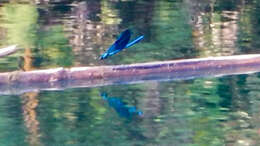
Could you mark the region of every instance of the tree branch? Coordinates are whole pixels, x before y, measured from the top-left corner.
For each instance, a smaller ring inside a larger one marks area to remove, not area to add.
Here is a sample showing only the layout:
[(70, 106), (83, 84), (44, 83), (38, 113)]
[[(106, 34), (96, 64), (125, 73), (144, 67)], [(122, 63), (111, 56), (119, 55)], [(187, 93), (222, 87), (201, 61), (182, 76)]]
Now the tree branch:
[(13, 46), (9, 46), (5, 48), (1, 48), (0, 51), (0, 57), (6, 56), (10, 54), (14, 53), (21, 48), (16, 47), (18, 46), (16, 45), (11, 45)]

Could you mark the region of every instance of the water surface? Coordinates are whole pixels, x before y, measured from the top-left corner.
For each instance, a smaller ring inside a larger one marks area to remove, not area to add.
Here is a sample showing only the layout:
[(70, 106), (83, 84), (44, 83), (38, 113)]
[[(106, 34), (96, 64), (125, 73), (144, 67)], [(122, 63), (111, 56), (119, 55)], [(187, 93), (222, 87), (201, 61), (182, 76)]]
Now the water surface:
[[(260, 79), (259, 73), (254, 74), (226, 76), (217, 78), (213, 77), (164, 82), (152, 81), (128, 85), (113, 85), (91, 88), (75, 88), (58, 91), (35, 91), (24, 93), (20, 95), (1, 95), (0, 102), (0, 143), (5, 146), (66, 145), (81, 146), (89, 145), (144, 146), (169, 146), (176, 145), (209, 146), (234, 145), (239, 146), (260, 145), (260, 118), (260, 93), (259, 89)], [(3, 47), (8, 45), (17, 44), (24, 49), (12, 55), (0, 59), (0, 72), (19, 70), (25, 71), (58, 67), (68, 67), (125, 64), (154, 61), (229, 55), (259, 53), (260, 44), (259, 39), (260, 23), (260, 0), (251, 1), (241, 0), (232, 1), (218, 0), (210, 2), (198, 0), (135, 0), (118, 1), (100, 0), (71, 1), (63, 0), (52, 2), (48, 0), (42, 1), (28, 1), (20, 2), (6, 0), (0, 3), (0, 46)], [(145, 39), (138, 44), (104, 61), (97, 60), (99, 56), (109, 47), (120, 33), (129, 27), (133, 33), (133, 38), (140, 35), (145, 35)], [(106, 93), (110, 100), (103, 98), (101, 93)]]

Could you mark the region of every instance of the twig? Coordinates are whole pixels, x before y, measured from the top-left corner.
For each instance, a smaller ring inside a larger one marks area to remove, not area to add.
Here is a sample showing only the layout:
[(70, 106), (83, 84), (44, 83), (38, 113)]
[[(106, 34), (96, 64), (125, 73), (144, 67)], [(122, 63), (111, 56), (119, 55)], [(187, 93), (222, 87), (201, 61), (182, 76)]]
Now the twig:
[(16, 47), (18, 46), (16, 45), (12, 45), (10, 46), (9, 46), (5, 48), (1, 48), (0, 51), (0, 57), (6, 56), (10, 54), (14, 53), (21, 48)]

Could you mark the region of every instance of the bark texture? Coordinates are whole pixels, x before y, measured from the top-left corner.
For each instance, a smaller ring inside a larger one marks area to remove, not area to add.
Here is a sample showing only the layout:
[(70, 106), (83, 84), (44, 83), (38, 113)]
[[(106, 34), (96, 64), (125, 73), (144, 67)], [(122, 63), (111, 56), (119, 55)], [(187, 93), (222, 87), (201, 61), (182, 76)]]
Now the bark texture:
[(157, 80), (176, 80), (189, 79), (201, 77), (210, 77), (227, 75), (238, 74), (246, 74), (260, 71), (260, 54), (256, 54), (252, 55), (240, 55), (234, 56), (216, 57), (196, 59), (177, 60), (171, 61), (166, 61), (125, 65), (106, 66), (88, 67), (62, 68), (49, 69), (24, 72), (20, 71), (0, 73), (0, 94), (17, 94), (34, 90), (40, 90), (59, 89), (79, 87), (92, 87), (113, 84), (123, 84), (134, 83)]

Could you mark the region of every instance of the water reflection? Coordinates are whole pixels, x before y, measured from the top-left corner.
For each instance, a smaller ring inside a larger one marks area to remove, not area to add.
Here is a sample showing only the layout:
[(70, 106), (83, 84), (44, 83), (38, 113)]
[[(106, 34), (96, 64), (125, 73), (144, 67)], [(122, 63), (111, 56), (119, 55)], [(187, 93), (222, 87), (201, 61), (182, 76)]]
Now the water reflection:
[[(219, 56), (232, 55), (239, 52), (236, 43), (237, 42), (239, 17), (241, 9), (236, 7), (238, 6), (236, 4), (223, 1), (210, 1), (206, 2), (197, 0), (194, 4), (194, 1), (186, 0), (187, 5), (189, 8), (192, 20), (191, 22), (193, 29), (193, 38), (195, 47), (200, 50), (200, 56)], [(224, 4), (230, 6), (228, 7), (220, 7)], [(221, 10), (218, 9), (221, 8)], [(225, 3), (230, 3), (226, 4)]]
[[(45, 91), (38, 93), (28, 93), (19, 98), (19, 96), (2, 96), (0, 103), (0, 109), (1, 113), (0, 126), (1, 131), (0, 136), (7, 140), (14, 140), (10, 135), (15, 130), (9, 130), (15, 128), (19, 139), (25, 139), (32, 145), (40, 144), (44, 145), (55, 144), (69, 144), (80, 145), (89, 144), (102, 145), (127, 144), (132, 145), (136, 144), (159, 145), (187, 145), (191, 144), (202, 145), (225, 145), (223, 144), (237, 145), (242, 143), (259, 145), (259, 110), (260, 104), (259, 100), (260, 94), (258, 88), (260, 81), (258, 74), (249, 75), (231, 76), (219, 78), (198, 79), (185, 81), (176, 81), (160, 83), (153, 82), (140, 84), (107, 86), (98, 88), (90, 88), (68, 89), (64, 91)], [(103, 95), (104, 100), (100, 96), (103, 90), (108, 93), (112, 93), (117, 97), (111, 97)], [(132, 117), (131, 122), (122, 118)], [(140, 108), (144, 112), (141, 116)]]
[[(250, 22), (257, 21), (257, 12), (252, 8), (255, 4), (241, 0), (234, 2), (226, 2), (222, 0), (204, 2), (199, 0), (195, 1), (185, 0), (183, 2), (179, 1), (127, 1), (121, 2), (99, 1), (90, 1), (80, 2), (76, 1), (66, 2), (37, 1), (35, 4), (25, 2), (21, 4), (17, 2), (9, 4), (8, 1), (1, 6), (1, 26), (0, 24), (1, 45), (6, 45), (12, 43), (16, 43), (21, 46), (31, 50), (30, 55), (18, 54), (21, 56), (30, 56), (34, 69), (41, 68), (46, 68), (58, 66), (78, 66), (108, 64), (118, 64), (144, 62), (159, 60), (166, 60), (180, 58), (186, 58), (206, 56), (216, 56), (238, 54), (247, 48), (251, 51), (259, 45), (256, 40), (257, 34), (252, 30), (257, 30), (258, 26)], [(114, 40), (116, 35), (126, 28), (133, 28), (134, 32), (143, 32), (146, 36), (145, 41), (141, 44), (130, 49), (124, 51), (115, 57), (103, 62), (98, 61), (98, 58)], [(18, 67), (17, 59), (12, 56), (1, 61), (9, 67), (6, 68), (0, 67), (1, 71), (14, 70)], [(20, 17), (21, 14), (27, 17)]]
[[(17, 58), (22, 57), (23, 62), (20, 66), (24, 71), (61, 66), (78, 66), (133, 63), (182, 58), (191, 58), (205, 56), (216, 56), (246, 53), (259, 53), (260, 44), (259, 37), (259, 12), (260, 0), (251, 1), (241, 0), (232, 1), (220, 0), (207, 1), (203, 0), (140, 0), (136, 1), (128, 0), (123, 1), (97, 0), (73, 1), (63, 0), (53, 1), (47, 0), (25, 1), (21, 2), (4, 0), (0, 5), (0, 47), (15, 43), (26, 49), (13, 55), (0, 59), (0, 71), (8, 71), (17, 70), (18, 63)], [(128, 85), (118, 85), (95, 88), (68, 89), (64, 91), (37, 91), (24, 94), (20, 96), (0, 96), (0, 143), (4, 145), (122, 145), (179, 145), (260, 145), (260, 121), (259, 117), (260, 113), (259, 73), (250, 75), (230, 76), (219, 78), (213, 78), (166, 82), (162, 83), (157, 82)], [(97, 59), (115, 39), (117, 34), (127, 28), (133, 29), (134, 33), (143, 32), (146, 36), (145, 40), (135, 48), (128, 49), (102, 63)], [(105, 100), (101, 99), (99, 93), (104, 90), (124, 99), (107, 97)], [(139, 118), (134, 118), (131, 122), (124, 120), (119, 116), (128, 117), (133, 113), (139, 117), (141, 112), (137, 107), (145, 113)], [(104, 101), (110, 104), (111, 108), (104, 107)], [(118, 114), (111, 112), (112, 107)]]
[(40, 146), (41, 144), (40, 139), (39, 126), (39, 122), (37, 119), (37, 114), (36, 109), (38, 105), (38, 98), (37, 100), (38, 93), (36, 92), (29, 92), (21, 96), (22, 98), (23, 108), (22, 106), (23, 112), (23, 113), (25, 125), (28, 129), (28, 133), (27, 140), (31, 146), (35, 145)]
[(111, 97), (107, 96), (107, 94), (106, 93), (102, 93), (101, 96), (104, 100), (108, 102), (109, 106), (110, 106), (115, 109), (115, 111), (120, 115), (118, 116), (124, 117), (128, 119), (130, 119), (135, 116), (140, 116), (144, 113), (142, 111), (138, 110), (137, 109), (135, 106), (130, 106), (126, 104), (128, 103), (122, 102), (124, 101), (120, 98), (116, 97)]
[(0, 66), (0, 70), (6, 71), (10, 70), (15, 70), (20, 67), (20, 63), (21, 64), (17, 58), (22, 58), (24, 66), (22, 69), (27, 71), (34, 69), (41, 68), (44, 66), (54, 67), (55, 66), (68, 66), (72, 65), (73, 55), (71, 52), (72, 48), (67, 44), (69, 43), (68, 38), (65, 37), (65, 33), (61, 24), (47, 25), (46, 26), (38, 23), (38, 19), (42, 17), (41, 16), (37, 9), (36, 5), (29, 3), (14, 3), (10, 4), (5, 4), (0, 8), (1, 16), (1, 20), (2, 24), (0, 26), (5, 30), (3, 39), (1, 37), (1, 41), (3, 45), (12, 44), (17, 44), (26, 51), (17, 53), (17, 56), (12, 56), (5, 58), (12, 61), (2, 62), (9, 67), (4, 69)]

